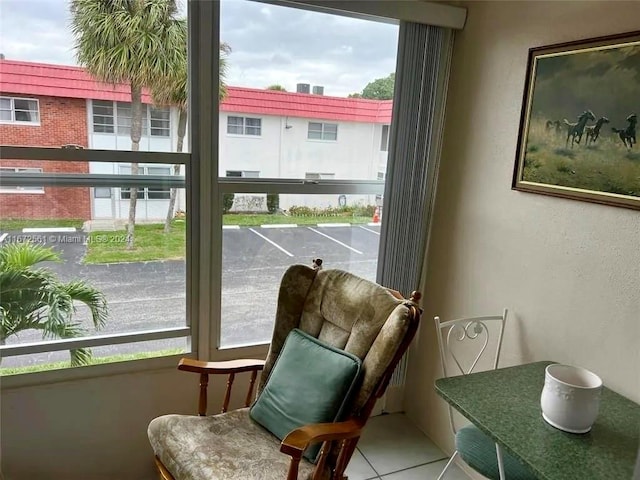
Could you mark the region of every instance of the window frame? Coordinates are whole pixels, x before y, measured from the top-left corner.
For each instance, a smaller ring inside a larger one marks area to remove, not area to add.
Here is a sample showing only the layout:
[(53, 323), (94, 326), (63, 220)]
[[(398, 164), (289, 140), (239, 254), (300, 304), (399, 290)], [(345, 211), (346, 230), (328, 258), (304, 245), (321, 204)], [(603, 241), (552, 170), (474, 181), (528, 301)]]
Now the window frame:
[[(240, 136), (252, 138), (262, 138), (262, 117), (252, 117), (233, 115), (227, 115), (227, 136)], [(248, 125), (247, 120), (256, 121), (260, 124), (258, 125)], [(231, 119), (240, 120), (240, 123), (231, 124)], [(257, 128), (257, 133), (247, 133), (250, 129), (255, 132)], [(236, 129), (240, 131), (230, 131), (231, 128)]]
[[(307, 140), (310, 141), (333, 142), (338, 142), (338, 123), (334, 123), (313, 121), (309, 121), (308, 124)], [(327, 134), (333, 134), (333, 132), (327, 132), (327, 126), (335, 127), (335, 138), (327, 138)], [(319, 133), (319, 138), (311, 138), (312, 131), (314, 134)], [(312, 130), (312, 125), (320, 125), (320, 128), (313, 128)]]
[[(230, 193), (317, 194), (378, 194), (384, 191), (384, 183), (373, 180), (335, 180), (302, 181), (298, 179), (228, 178), (219, 176), (219, 161), (218, 138), (210, 132), (221, 132), (221, 115), (207, 115), (207, 112), (219, 112), (218, 84), (219, 50), (212, 46), (220, 44), (220, 2), (200, 2), (189, 0), (187, 4), (188, 9), (189, 51), (189, 82), (190, 98), (197, 98), (198, 102), (191, 102), (189, 113), (191, 148), (189, 153), (110, 151), (88, 149), (80, 150), (28, 147), (2, 147), (6, 157), (21, 160), (85, 161), (89, 162), (181, 164), (186, 169), (185, 177), (175, 177), (171, 186), (177, 188), (187, 187), (187, 210), (189, 214), (187, 225), (186, 311), (187, 325), (178, 332), (165, 333), (190, 338), (190, 353), (185, 355), (205, 360), (227, 360), (245, 357), (263, 358), (269, 347), (265, 344), (220, 348), (222, 265), (222, 209), (214, 206), (221, 205), (223, 195)], [(176, 359), (184, 355), (163, 357), (2, 377), (3, 389), (119, 374), (162, 368), (175, 368)], [(51, 174), (37, 179), (29, 175), (8, 180), (24, 182), (26, 177), (33, 184), (56, 185), (74, 185), (107, 187), (122, 186), (124, 181), (131, 186), (151, 186), (156, 180), (139, 175), (126, 177), (111, 175), (84, 174), (79, 177), (63, 179)], [(68, 350), (70, 344), (75, 348), (89, 345), (86, 338), (70, 340), (58, 350)], [(92, 124), (89, 132), (93, 133), (93, 118), (89, 116)], [(244, 138), (262, 138), (250, 134)], [(0, 351), (6, 351), (7, 346), (0, 346)]]
[[(111, 100), (103, 100), (91, 99), (91, 110), (88, 116), (91, 120), (91, 133), (102, 135), (130, 136), (131, 122), (131, 102), (127, 102)], [(172, 122), (171, 107), (157, 106), (150, 104), (143, 103), (143, 111), (141, 136), (145, 138), (171, 138), (171, 128)], [(111, 114), (95, 113), (95, 106), (102, 108), (110, 108)], [(111, 123), (106, 122), (102, 123), (96, 123), (96, 117), (104, 119), (111, 119)], [(166, 118), (154, 117), (154, 113), (166, 114)], [(96, 126), (111, 130), (109, 131), (102, 131), (96, 130)], [(153, 122), (163, 122), (163, 126), (153, 126)]]
[[(10, 100), (10, 109), (4, 109), (0, 108), (3, 111), (9, 111), (11, 114), (11, 120), (4, 120), (0, 119), (0, 124), (33, 126), (41, 126), (41, 112), (39, 98), (17, 97), (4, 95), (0, 95), (0, 100)], [(37, 117), (35, 121), (16, 120), (16, 111), (15, 102), (16, 100), (32, 102), (31, 101), (35, 102), (36, 106), (36, 110), (26, 110), (20, 109), (19, 111), (35, 112)]]

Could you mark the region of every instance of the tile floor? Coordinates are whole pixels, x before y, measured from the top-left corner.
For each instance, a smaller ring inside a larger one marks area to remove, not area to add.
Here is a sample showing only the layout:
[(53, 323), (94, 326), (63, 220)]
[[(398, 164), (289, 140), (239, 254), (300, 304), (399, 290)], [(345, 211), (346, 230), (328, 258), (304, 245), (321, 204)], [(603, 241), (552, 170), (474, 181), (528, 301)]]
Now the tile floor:
[[(373, 479), (396, 480), (435, 480), (441, 472), (448, 459), (446, 454), (437, 447), (403, 414), (389, 414), (373, 417), (369, 420), (346, 472), (350, 480), (368, 480)], [(452, 465), (447, 472), (444, 480), (469, 480), (468, 476), (456, 465)]]

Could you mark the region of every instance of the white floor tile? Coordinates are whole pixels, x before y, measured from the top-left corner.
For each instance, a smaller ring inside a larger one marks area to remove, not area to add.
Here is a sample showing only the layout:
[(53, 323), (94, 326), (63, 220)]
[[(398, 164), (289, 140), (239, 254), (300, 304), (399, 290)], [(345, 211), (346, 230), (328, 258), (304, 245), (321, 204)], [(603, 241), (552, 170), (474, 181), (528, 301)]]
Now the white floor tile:
[[(449, 459), (444, 460), (386, 475), (380, 478), (384, 480), (436, 480), (442, 471), (448, 460)], [(462, 470), (454, 463), (447, 471), (443, 480), (470, 480), (466, 473)]]
[(345, 473), (348, 476), (349, 480), (362, 480), (377, 479), (378, 475), (358, 450), (356, 450), (353, 455)]
[(367, 460), (380, 475), (386, 474), (447, 458), (445, 454), (437, 447), (414, 425), (402, 414), (390, 414), (371, 418), (364, 429), (363, 435), (358, 444), (358, 448)]

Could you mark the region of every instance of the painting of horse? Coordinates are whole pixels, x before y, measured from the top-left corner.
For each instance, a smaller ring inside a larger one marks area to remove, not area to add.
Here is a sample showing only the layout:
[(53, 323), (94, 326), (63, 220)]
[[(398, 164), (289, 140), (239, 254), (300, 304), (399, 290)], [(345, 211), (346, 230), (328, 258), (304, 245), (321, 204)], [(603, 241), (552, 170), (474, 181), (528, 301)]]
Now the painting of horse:
[(637, 119), (640, 112), (640, 31), (530, 49), (512, 187), (517, 190), (546, 194), (640, 209), (640, 149), (637, 143)]

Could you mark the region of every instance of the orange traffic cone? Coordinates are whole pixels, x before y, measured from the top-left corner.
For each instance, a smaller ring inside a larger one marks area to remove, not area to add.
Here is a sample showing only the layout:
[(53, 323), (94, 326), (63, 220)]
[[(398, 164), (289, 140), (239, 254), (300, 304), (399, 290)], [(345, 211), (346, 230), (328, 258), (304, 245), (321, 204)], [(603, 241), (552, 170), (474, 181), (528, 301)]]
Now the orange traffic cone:
[(380, 223), (379, 208), (380, 207), (376, 206), (374, 212), (373, 216), (372, 223)]

